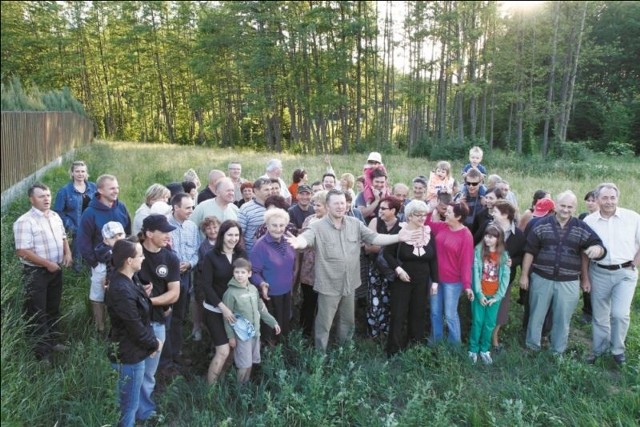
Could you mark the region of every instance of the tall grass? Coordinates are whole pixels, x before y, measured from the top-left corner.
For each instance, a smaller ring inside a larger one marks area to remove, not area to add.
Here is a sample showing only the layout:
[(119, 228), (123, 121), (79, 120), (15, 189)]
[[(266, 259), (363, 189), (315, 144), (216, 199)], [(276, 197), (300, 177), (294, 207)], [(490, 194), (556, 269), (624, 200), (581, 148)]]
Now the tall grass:
[[(469, 365), (463, 349), (419, 346), (387, 360), (381, 343), (358, 337), (352, 346), (331, 349), (326, 356), (318, 354), (295, 332), (284, 346), (263, 350), (263, 362), (250, 385), (239, 387), (231, 371), (215, 387), (209, 387), (204, 379), (210, 351), (204, 343), (187, 342), (187, 350), (196, 362), (188, 377), (180, 377), (162, 389), (157, 397), (167, 425), (184, 426), (313, 426), (364, 425), (368, 426), (459, 425), (508, 425), (633, 426), (640, 420), (640, 338), (639, 299), (637, 294), (632, 309), (632, 324), (627, 341), (629, 364), (619, 371), (610, 359), (602, 359), (593, 367), (581, 362), (589, 348), (590, 326), (580, 325), (575, 314), (569, 348), (563, 360), (546, 353), (530, 356), (520, 350), (521, 306), (512, 303), (509, 323), (502, 332), (507, 351), (495, 356), (491, 367)], [(109, 367), (104, 343), (95, 338), (87, 302), (88, 274), (65, 271), (61, 328), (71, 349), (55, 356), (53, 367), (43, 366), (33, 358), (22, 317), (22, 286), (19, 263), (14, 254), (11, 225), (29, 207), (25, 197), (1, 213), (2, 336), (2, 425), (49, 426), (94, 426), (115, 424), (118, 416), (115, 393), (116, 376)], [(142, 201), (145, 189), (153, 182), (179, 181), (187, 168), (195, 167), (204, 183), (209, 168), (225, 169), (230, 160), (241, 160), (245, 177), (254, 178), (264, 173), (264, 166), (272, 155), (282, 158), (287, 175), (297, 167), (304, 167), (312, 180), (321, 176), (325, 166), (321, 158), (158, 145), (126, 143), (98, 143), (79, 152), (78, 156), (89, 163), (92, 179), (105, 172), (118, 176), (122, 199), (133, 213)], [(540, 187), (554, 193), (571, 188), (579, 197), (603, 180), (616, 182), (622, 190), (621, 205), (640, 211), (640, 165), (637, 158), (606, 158), (592, 155), (580, 162), (546, 161), (538, 158), (523, 159), (498, 153), (487, 153), (484, 162), (490, 170), (509, 180), (519, 199), (521, 209), (526, 209), (531, 194)], [(387, 155), (383, 159), (395, 182), (409, 182), (415, 175), (426, 174), (438, 161)], [(360, 155), (332, 157), (334, 170), (358, 174), (366, 156)], [(55, 191), (68, 180), (65, 164), (41, 178)], [(451, 159), (456, 172), (461, 168), (465, 159)]]

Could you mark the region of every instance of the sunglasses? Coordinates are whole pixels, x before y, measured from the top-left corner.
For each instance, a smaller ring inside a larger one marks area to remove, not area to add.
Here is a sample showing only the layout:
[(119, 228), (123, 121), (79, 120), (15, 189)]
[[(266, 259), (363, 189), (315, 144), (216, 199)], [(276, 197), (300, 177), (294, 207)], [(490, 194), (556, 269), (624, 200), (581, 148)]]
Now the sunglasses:
[(465, 184), (471, 186), (477, 186), (481, 183), (479, 182), (470, 182), (466, 181)]

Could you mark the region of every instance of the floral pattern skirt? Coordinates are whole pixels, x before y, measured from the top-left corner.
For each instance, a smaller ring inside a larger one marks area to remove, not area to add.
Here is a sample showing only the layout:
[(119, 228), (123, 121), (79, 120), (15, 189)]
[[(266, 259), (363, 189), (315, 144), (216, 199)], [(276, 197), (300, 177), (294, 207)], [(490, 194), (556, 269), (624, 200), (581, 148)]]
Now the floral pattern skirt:
[(379, 273), (375, 263), (369, 263), (367, 290), (367, 324), (370, 337), (374, 338), (387, 334), (389, 330), (390, 314), (389, 282)]

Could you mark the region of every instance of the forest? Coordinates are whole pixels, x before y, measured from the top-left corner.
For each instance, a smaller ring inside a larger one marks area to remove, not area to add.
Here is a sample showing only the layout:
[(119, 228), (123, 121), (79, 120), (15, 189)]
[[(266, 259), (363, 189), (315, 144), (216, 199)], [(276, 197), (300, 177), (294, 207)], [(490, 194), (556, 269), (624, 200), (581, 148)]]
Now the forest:
[(345, 153), (373, 150), (432, 156), (447, 148), (448, 153), (462, 153), (471, 144), (522, 154), (561, 155), (585, 149), (626, 155), (640, 152), (640, 2), (547, 2), (526, 8), (508, 7), (497, 1), (377, 1), (83, 1), (9, 1), (2, 4), (1, 67), (3, 90), (19, 78), (23, 85), (45, 91), (68, 88), (96, 123), (96, 137), (107, 139), (282, 151), (304, 154)]

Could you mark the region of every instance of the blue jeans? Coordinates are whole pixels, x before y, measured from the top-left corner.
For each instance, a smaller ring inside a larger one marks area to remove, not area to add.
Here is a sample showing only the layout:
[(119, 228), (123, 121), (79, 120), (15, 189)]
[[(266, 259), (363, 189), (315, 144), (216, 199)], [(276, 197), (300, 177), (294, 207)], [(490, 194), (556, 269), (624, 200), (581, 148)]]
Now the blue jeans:
[(448, 343), (461, 343), (460, 319), (457, 311), (459, 298), (462, 291), (462, 283), (439, 283), (437, 295), (430, 295), (430, 303), (432, 330), (432, 339), (434, 344), (442, 340), (444, 335), (444, 327), (443, 320), (446, 320), (448, 332)]
[(124, 364), (112, 363), (112, 368), (118, 371), (119, 377), (117, 385), (117, 391), (119, 398), (119, 403), (121, 412), (121, 416), (118, 425), (122, 427), (133, 427), (135, 424), (135, 417), (139, 404), (141, 391), (145, 369), (145, 364), (144, 360), (134, 364)]
[[(144, 361), (144, 377), (140, 394), (140, 400), (136, 416), (137, 420), (145, 420), (151, 416), (151, 413), (155, 411), (156, 406), (151, 397), (155, 387), (155, 376), (160, 359), (160, 355), (155, 353), (155, 356), (148, 356)], [(157, 322), (151, 322), (156, 338), (165, 343), (165, 325)]]

